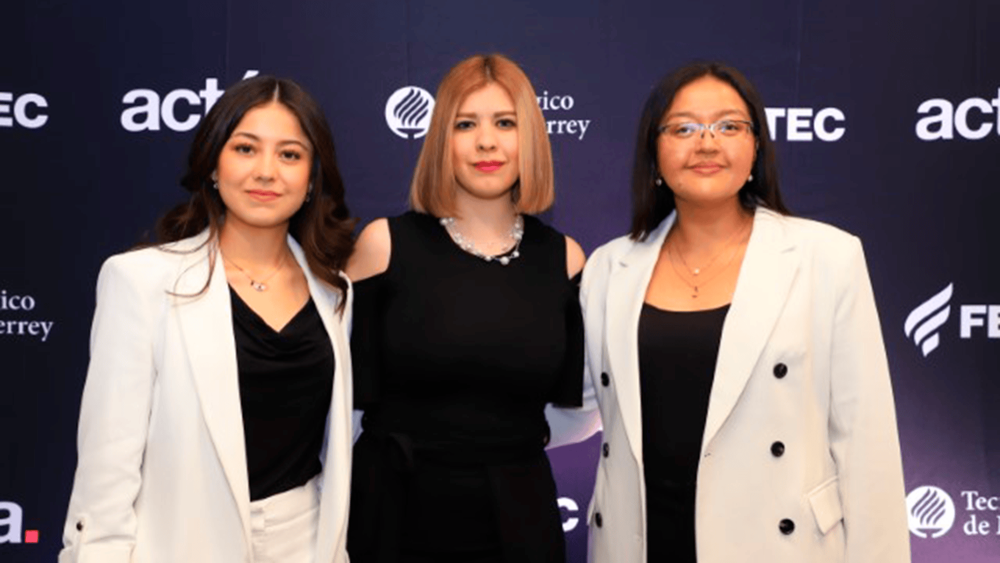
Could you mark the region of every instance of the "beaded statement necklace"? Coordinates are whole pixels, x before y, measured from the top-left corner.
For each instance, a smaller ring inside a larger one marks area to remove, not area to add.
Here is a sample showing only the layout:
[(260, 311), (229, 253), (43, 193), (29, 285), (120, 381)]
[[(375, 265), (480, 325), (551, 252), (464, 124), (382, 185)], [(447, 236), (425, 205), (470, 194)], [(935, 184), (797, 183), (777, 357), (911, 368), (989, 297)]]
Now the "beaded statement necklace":
[(513, 241), (513, 250), (500, 256), (488, 255), (478, 249), (474, 243), (459, 232), (455, 224), (455, 217), (444, 217), (439, 219), (440, 224), (444, 227), (452, 239), (463, 251), (480, 258), (487, 262), (498, 262), (506, 267), (513, 259), (520, 257), (519, 248), (523, 237), (524, 229), (523, 217), (517, 213), (512, 228), (506, 236)]

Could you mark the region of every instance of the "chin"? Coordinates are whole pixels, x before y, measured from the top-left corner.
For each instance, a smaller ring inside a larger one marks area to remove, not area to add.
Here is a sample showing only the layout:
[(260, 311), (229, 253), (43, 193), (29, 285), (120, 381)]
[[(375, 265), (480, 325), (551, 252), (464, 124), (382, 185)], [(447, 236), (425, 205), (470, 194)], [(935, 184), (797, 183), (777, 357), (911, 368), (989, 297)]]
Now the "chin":
[(465, 187), (461, 189), (476, 199), (491, 200), (499, 199), (505, 197), (510, 197), (512, 191), (512, 187), (503, 187), (500, 183), (493, 185), (484, 185)]
[(233, 215), (236, 221), (250, 227), (260, 229), (270, 229), (274, 228), (287, 227), (294, 213), (290, 214), (278, 214), (271, 213), (267, 214), (261, 214)]

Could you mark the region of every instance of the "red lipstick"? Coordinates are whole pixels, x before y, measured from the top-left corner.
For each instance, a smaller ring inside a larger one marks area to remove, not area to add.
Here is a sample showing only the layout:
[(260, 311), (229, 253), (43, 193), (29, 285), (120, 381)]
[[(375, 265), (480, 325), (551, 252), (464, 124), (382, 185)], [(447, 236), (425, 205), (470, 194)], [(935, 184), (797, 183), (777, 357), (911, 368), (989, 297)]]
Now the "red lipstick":
[(494, 161), (482, 161), (474, 164), (474, 167), (478, 170), (482, 172), (493, 172), (499, 169), (503, 166), (504, 162)]

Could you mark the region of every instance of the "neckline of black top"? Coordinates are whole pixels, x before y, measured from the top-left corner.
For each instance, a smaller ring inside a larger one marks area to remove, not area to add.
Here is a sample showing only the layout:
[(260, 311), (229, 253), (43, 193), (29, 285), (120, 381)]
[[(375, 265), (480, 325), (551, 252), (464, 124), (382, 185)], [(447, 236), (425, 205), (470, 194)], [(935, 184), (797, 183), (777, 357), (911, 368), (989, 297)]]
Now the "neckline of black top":
[(310, 309), (315, 307), (313, 300), (311, 296), (296, 313), (292, 318), (288, 320), (280, 330), (276, 330), (269, 324), (251, 307), (247, 304), (233, 287), (229, 284), (229, 288), (235, 313), (240, 315), (259, 329), (265, 331), (265, 334), (276, 337), (286, 337), (299, 324), (309, 311)]
[(680, 311), (660, 308), (656, 306), (644, 301), (642, 306), (656, 312), (668, 314), (684, 315), (689, 314), (705, 314), (718, 313), (726, 311), (730, 308), (731, 303), (728, 303), (721, 306), (708, 309), (704, 309), (687, 311)]

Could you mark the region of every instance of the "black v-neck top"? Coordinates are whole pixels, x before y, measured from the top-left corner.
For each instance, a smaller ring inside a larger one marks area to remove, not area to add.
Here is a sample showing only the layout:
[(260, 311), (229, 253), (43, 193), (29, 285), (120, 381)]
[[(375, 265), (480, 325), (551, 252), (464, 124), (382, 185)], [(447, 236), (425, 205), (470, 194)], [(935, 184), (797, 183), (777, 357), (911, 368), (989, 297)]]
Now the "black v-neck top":
[(666, 311), (644, 303), (639, 320), (638, 334), (644, 475), (646, 487), (647, 545), (647, 561), (671, 561), (677, 563), (692, 563), (696, 562), (694, 520), (696, 478), (710, 395), (723, 327), (730, 305), (715, 309), (686, 312)]
[(331, 399), (335, 362), (332, 346), (315, 304), (312, 299), (279, 331), (275, 331), (230, 288), (242, 410), (251, 500), (258, 500), (301, 486), (323, 470), (320, 456)]

